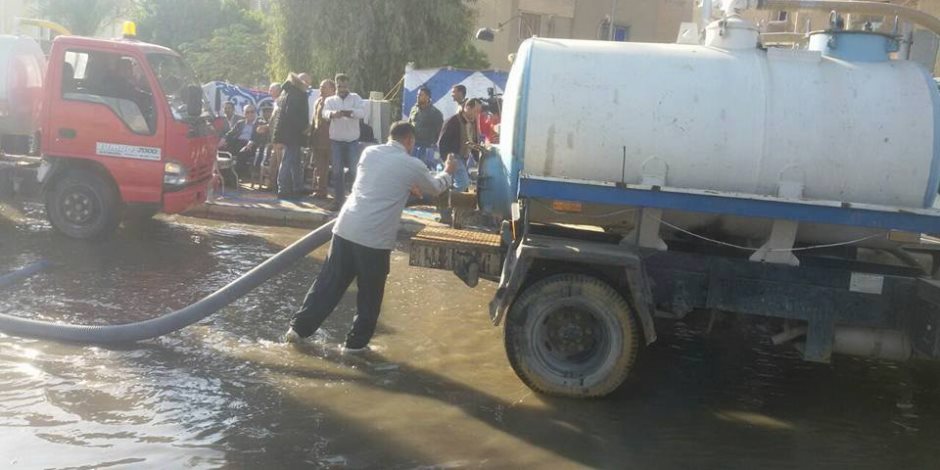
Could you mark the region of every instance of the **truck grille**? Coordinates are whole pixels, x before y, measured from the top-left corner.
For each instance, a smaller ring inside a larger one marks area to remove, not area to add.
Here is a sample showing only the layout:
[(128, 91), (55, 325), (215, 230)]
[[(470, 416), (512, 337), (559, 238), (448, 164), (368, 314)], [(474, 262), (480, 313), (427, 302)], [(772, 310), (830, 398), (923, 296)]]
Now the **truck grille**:
[(191, 169), (190, 180), (193, 182), (198, 182), (202, 181), (211, 177), (212, 171), (212, 161), (201, 161), (203, 160), (197, 162), (195, 166)]

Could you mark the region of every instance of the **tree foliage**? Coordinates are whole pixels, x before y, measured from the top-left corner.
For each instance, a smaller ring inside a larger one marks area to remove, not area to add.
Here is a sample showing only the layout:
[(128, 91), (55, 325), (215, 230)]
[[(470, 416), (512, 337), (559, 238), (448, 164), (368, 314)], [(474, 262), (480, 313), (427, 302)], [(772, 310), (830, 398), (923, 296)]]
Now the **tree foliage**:
[[(272, 13), (273, 31), (270, 51), (273, 62), (272, 70), (280, 79), (289, 71), (310, 71), (317, 77), (329, 77), (338, 71), (351, 75), (353, 88), (364, 92), (372, 90), (387, 91), (400, 79), (406, 63), (414, 61), (417, 67), (455, 66), (468, 65), (476, 67), (485, 66), (485, 58), (469, 44), (475, 12), (466, 0), (344, 0), (340, 2), (329, 0), (274, 0)], [(471, 63), (448, 63), (453, 60), (472, 59)]]
[(259, 14), (248, 11), (247, 2), (238, 0), (136, 0), (137, 8), (138, 35), (141, 40), (162, 45), (179, 51), (193, 67), (201, 80), (221, 80), (244, 85), (257, 85), (267, 82), (268, 60), (266, 52), (267, 36), (265, 21)]
[(198, 41), (208, 41), (216, 30), (234, 24), (242, 24), (260, 28), (260, 23), (249, 15), (241, 2), (230, 0), (136, 0), (137, 8), (135, 17), (138, 24), (138, 35), (141, 40), (158, 44), (178, 50), (182, 44)]
[(209, 40), (200, 40), (182, 44), (179, 49), (203, 81), (220, 80), (250, 86), (259, 86), (266, 85), (268, 80), (268, 59), (265, 48), (266, 36), (264, 32), (243, 23), (238, 23), (222, 28), (216, 29)]
[(31, 0), (29, 4), (31, 13), (39, 18), (54, 21), (68, 28), (73, 34), (85, 36), (93, 36), (107, 25), (113, 22), (128, 11), (131, 5), (128, 0)]

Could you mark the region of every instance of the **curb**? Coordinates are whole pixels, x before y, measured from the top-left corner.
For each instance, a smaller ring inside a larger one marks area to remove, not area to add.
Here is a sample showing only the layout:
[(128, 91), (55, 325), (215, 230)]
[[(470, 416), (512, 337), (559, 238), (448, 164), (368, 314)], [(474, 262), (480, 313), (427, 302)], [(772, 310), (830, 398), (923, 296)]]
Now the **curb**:
[[(197, 218), (261, 225), (311, 229), (317, 228), (334, 218), (334, 214), (324, 211), (302, 210), (268, 207), (256, 207), (214, 203), (205, 203), (181, 213), (180, 215)], [(399, 235), (409, 237), (417, 233), (427, 225), (436, 223), (403, 213)]]

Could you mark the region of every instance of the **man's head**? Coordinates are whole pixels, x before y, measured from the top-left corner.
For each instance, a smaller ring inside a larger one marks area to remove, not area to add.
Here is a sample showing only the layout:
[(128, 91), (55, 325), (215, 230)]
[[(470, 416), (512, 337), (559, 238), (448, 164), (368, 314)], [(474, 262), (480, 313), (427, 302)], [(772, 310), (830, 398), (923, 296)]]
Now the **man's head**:
[(319, 85), (319, 92), (321, 97), (325, 98), (334, 95), (336, 92), (336, 85), (333, 80), (326, 79), (321, 81)]
[(392, 124), (390, 128), (389, 137), (390, 141), (395, 141), (403, 145), (409, 154), (412, 154), (415, 143), (415, 128), (409, 121), (399, 121)]
[(305, 72), (299, 75), (298, 78), (305, 84), (308, 89), (312, 86), (312, 78), (310, 74)]
[(134, 70), (133, 72), (134, 64), (130, 58), (122, 58), (117, 61), (116, 66), (116, 72), (118, 76), (125, 80), (130, 81), (134, 80)]
[(345, 98), (349, 93), (349, 78), (345, 73), (340, 73), (335, 76), (334, 80), (336, 87), (336, 92), (341, 98)]
[(463, 107), (463, 111), (464, 115), (468, 120), (475, 121), (481, 113), (482, 109), (482, 100), (475, 98), (465, 101)]
[(253, 121), (256, 117), (256, 109), (254, 105), (250, 104), (246, 104), (243, 108), (243, 115), (247, 121)]
[(452, 88), (451, 95), (454, 101), (458, 103), (462, 103), (466, 98), (467, 91), (465, 85), (454, 85)]
[(262, 118), (266, 121), (270, 121), (271, 118), (273, 114), (273, 107), (271, 106), (263, 106), (261, 109), (261, 114)]
[(228, 101), (224, 103), (223, 108), (223, 114), (224, 114), (226, 118), (230, 118), (234, 115), (235, 109), (234, 103), (230, 101)]
[(280, 83), (271, 83), (269, 87), (269, 93), (275, 101), (278, 99), (281, 93), (282, 87)]
[(429, 88), (423, 85), (419, 90), (417, 96), (417, 102), (420, 107), (424, 108), (431, 103), (431, 92)]

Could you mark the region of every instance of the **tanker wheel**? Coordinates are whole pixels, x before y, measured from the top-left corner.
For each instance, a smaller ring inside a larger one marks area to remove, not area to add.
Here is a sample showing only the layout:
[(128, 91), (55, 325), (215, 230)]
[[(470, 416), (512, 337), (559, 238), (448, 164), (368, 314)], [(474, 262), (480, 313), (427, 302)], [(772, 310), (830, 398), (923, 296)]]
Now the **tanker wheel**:
[(624, 298), (607, 283), (587, 275), (564, 274), (549, 277), (526, 288), (513, 304), (507, 315), (505, 330), (505, 346), (511, 366), (523, 382), (536, 391), (552, 395), (570, 397), (598, 397), (606, 395), (617, 389), (627, 377), (637, 355), (640, 338), (636, 318)]
[(80, 169), (72, 170), (54, 183), (53, 187), (46, 193), (45, 204), (48, 216), (54, 228), (69, 237), (80, 239), (101, 239), (111, 235), (120, 222), (120, 197), (116, 189), (109, 180), (92, 171)]

